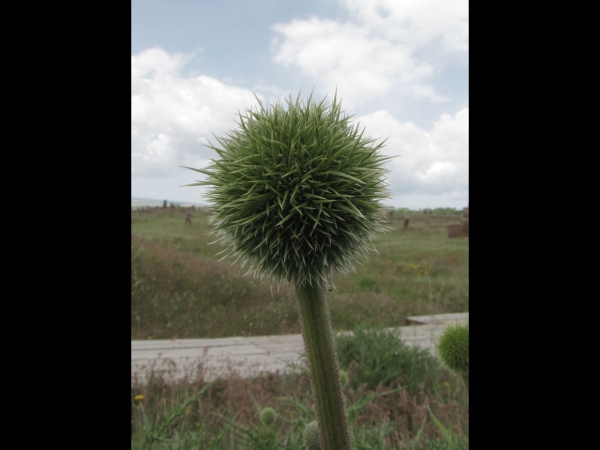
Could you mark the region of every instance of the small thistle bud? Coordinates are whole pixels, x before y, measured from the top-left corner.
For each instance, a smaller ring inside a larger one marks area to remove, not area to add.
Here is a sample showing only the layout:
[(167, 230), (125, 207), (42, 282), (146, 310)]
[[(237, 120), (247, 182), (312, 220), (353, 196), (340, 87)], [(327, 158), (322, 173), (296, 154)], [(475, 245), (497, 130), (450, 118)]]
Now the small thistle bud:
[(270, 407), (266, 407), (261, 411), (260, 415), (260, 419), (263, 424), (263, 425), (268, 426), (273, 424), (276, 418), (276, 413), (274, 409)]
[(303, 434), (303, 438), (305, 446), (309, 450), (321, 450), (321, 446), (320, 444), (318, 422), (316, 421), (311, 421), (306, 427)]
[(439, 340), (437, 347), (438, 355), (445, 366), (458, 375), (468, 378), (469, 372), (469, 340), (468, 325), (459, 324), (449, 325), (444, 331)]
[(345, 387), (348, 382), (348, 377), (347, 373), (343, 370), (340, 370), (340, 375), (342, 387)]

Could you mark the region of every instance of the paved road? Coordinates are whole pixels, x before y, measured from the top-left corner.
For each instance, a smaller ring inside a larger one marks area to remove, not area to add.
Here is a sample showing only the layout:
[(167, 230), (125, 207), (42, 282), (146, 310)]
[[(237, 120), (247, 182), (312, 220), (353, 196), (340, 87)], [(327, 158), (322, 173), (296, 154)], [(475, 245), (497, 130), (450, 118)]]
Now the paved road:
[[(186, 376), (196, 377), (200, 366), (206, 381), (237, 371), (241, 376), (249, 377), (258, 375), (262, 372), (287, 372), (300, 370), (290, 364), (300, 362), (300, 354), (304, 352), (302, 334), (286, 335), (205, 339), (164, 340), (131, 341), (132, 359), (132, 384), (136, 381), (143, 382), (152, 371), (168, 380), (180, 379)], [(431, 316), (409, 317), (407, 325), (399, 328), (401, 338), (405, 343), (429, 349), (435, 354), (435, 343), (446, 325), (453, 323), (468, 323), (468, 313), (459, 313)]]

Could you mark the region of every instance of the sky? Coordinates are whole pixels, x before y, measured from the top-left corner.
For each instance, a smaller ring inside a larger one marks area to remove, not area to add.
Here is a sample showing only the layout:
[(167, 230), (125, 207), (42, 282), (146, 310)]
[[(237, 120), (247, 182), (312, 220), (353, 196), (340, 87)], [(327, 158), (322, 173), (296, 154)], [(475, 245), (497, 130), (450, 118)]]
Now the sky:
[(258, 106), (257, 96), (264, 104), (300, 95), (305, 99), (313, 90), (315, 99), (332, 98), (336, 92), (344, 111), (370, 137), (387, 140), (380, 154), (398, 156), (385, 164), (391, 197), (385, 205), (415, 209), (445, 207), (461, 209), (468, 205), (469, 121), (468, 60), (469, 42), (468, 0), (131, 0), (131, 195), (135, 197), (203, 204), (206, 187), (181, 187), (203, 179), (203, 175), (180, 166), (204, 168), (218, 155), (205, 144), (218, 144), (215, 139), (236, 128), (237, 114)]

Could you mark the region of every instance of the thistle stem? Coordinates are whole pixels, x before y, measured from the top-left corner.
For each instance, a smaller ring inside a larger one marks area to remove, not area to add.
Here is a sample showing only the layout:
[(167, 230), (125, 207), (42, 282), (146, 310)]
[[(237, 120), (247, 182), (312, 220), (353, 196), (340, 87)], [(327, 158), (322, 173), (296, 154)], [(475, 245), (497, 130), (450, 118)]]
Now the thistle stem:
[(316, 412), (321, 438), (322, 450), (351, 450), (351, 444), (341, 384), (338, 361), (329, 311), (323, 287), (314, 282), (313, 286), (303, 286), (296, 284), (300, 313), (300, 319), (305, 347), (308, 358), (310, 374)]

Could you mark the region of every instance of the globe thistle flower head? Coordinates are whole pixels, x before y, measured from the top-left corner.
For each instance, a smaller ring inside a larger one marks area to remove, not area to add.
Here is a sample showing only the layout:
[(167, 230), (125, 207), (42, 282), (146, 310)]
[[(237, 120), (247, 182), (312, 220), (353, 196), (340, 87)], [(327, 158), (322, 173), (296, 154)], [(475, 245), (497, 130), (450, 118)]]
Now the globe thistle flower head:
[(245, 114), (239, 113), (238, 127), (217, 140), (222, 148), (209, 145), (220, 156), (204, 169), (186, 168), (205, 174), (207, 179), (187, 186), (205, 185), (210, 187), (207, 196), (214, 214), (211, 220), (226, 257), (233, 257), (250, 266), (248, 273), (263, 273), (278, 281), (284, 280), (306, 285), (330, 280), (332, 268), (344, 274), (353, 269), (353, 263), (373, 249), (371, 241), (375, 232), (385, 231), (385, 207), (380, 201), (389, 197), (383, 165), (390, 157), (381, 156), (378, 151), (385, 144), (367, 136), (342, 111), (336, 95), (333, 100), (314, 101), (311, 94), (307, 101), (287, 99), (285, 105), (280, 101), (266, 107), (258, 100), (260, 108), (246, 110)]
[(271, 407), (266, 407), (261, 411), (260, 415), (260, 419), (263, 424), (263, 425), (268, 426), (273, 424), (276, 418), (276, 414), (275, 410)]
[(456, 324), (447, 326), (441, 336), (437, 345), (438, 354), (444, 365), (457, 374), (468, 378), (469, 374), (469, 329), (467, 324)]
[(311, 421), (306, 427), (303, 433), (303, 440), (304, 444), (308, 450), (321, 450), (321, 447), (319, 435), (318, 421)]

